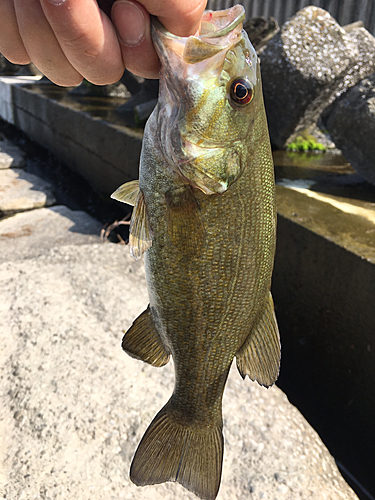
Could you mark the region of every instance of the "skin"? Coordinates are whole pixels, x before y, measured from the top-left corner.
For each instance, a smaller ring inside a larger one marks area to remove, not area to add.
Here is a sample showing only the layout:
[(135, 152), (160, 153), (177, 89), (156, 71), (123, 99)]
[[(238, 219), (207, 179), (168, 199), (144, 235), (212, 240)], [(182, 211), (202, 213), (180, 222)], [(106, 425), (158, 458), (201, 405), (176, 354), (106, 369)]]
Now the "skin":
[(159, 61), (151, 40), (150, 27), (150, 14), (156, 16), (169, 31), (179, 36), (187, 36), (196, 33), (206, 4), (205, 0), (145, 0), (138, 1), (130, 0), (0, 0), (0, 52), (11, 62), (17, 64), (26, 64), (33, 62), (43, 74), (56, 84), (63, 86), (78, 85), (84, 78), (95, 84), (101, 85), (113, 83), (120, 79), (125, 68), (138, 75), (148, 78), (158, 78)]

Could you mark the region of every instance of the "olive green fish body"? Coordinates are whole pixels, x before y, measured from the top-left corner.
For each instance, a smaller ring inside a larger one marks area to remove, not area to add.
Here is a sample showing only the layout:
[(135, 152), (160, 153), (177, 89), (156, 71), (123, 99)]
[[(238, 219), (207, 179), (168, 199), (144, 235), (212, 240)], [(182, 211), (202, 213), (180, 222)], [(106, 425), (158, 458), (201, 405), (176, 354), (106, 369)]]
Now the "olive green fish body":
[(145, 128), (139, 183), (127, 183), (113, 197), (135, 205), (131, 229), (132, 252), (137, 256), (144, 251), (150, 306), (133, 324), (123, 339), (123, 348), (131, 355), (157, 366), (165, 364), (171, 354), (175, 365), (175, 388), (171, 399), (151, 423), (136, 452), (131, 469), (131, 478), (138, 486), (176, 480), (201, 497), (210, 500), (216, 497), (220, 484), (223, 448), (221, 402), (231, 363), (235, 356), (240, 374), (269, 387), (276, 380), (279, 368), (280, 346), (270, 289), (275, 247), (275, 194), (272, 159), (261, 87), (259, 66), (255, 52), (241, 28), (244, 8), (237, 6), (227, 11), (204, 14), (205, 35), (183, 39), (171, 35), (157, 24), (152, 35), (162, 63), (159, 102)]
[[(195, 189), (194, 194), (199, 204), (199, 214), (205, 230), (203, 248), (186, 250), (189, 244), (181, 234), (180, 241), (173, 241), (168, 231), (169, 209), (160, 188), (161, 184), (168, 190), (173, 189), (174, 179), (167, 183), (162, 158), (155, 158), (155, 141), (150, 146), (150, 155), (154, 156), (140, 176), (140, 187), (144, 178), (153, 179), (142, 187), (148, 212), (150, 224), (156, 236), (145, 257), (146, 272), (151, 308), (165, 344), (171, 352), (176, 366), (177, 389), (182, 386), (189, 400), (200, 398), (203, 388), (211, 385), (220, 373), (226, 373), (235, 355), (247, 338), (263, 310), (268, 299), (275, 246), (275, 226), (273, 172), (270, 152), (268, 147), (266, 122), (264, 116), (259, 125), (263, 130), (266, 147), (258, 147), (250, 158), (244, 173), (225, 193), (208, 196)], [(204, 414), (210, 413), (210, 404), (202, 410)], [(185, 371), (188, 376), (178, 376)]]

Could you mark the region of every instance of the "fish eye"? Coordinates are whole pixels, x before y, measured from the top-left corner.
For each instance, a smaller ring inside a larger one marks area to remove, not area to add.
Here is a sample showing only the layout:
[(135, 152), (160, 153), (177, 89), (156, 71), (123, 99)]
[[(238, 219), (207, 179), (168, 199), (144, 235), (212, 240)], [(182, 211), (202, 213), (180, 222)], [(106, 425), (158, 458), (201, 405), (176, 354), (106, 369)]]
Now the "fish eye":
[(242, 106), (248, 104), (252, 100), (253, 96), (253, 89), (249, 82), (245, 79), (241, 78), (238, 78), (231, 82), (230, 91), (230, 96), (233, 102), (237, 104)]

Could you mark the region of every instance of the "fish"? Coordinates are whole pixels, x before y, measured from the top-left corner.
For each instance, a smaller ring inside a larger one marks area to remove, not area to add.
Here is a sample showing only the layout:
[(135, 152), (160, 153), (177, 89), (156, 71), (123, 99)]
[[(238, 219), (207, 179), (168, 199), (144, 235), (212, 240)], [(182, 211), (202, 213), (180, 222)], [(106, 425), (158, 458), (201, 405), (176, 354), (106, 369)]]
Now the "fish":
[(130, 252), (136, 259), (144, 254), (149, 303), (147, 308), (133, 323), (123, 337), (122, 348), (131, 356), (157, 367), (163, 366), (173, 357), (175, 376), (173, 395), (149, 425), (134, 455), (130, 470), (130, 478), (138, 487), (174, 480), (204, 500), (215, 500), (220, 487), (224, 444), (223, 437), (222, 396), (234, 357), (240, 374), (268, 388), (277, 380), (280, 364), (280, 337), (270, 291), (276, 240), (275, 188), (273, 163), (262, 91), (259, 60), (243, 28), (245, 12), (241, 4), (222, 11), (206, 11), (202, 16), (200, 32), (188, 37), (180, 37), (168, 32), (155, 17), (152, 21), (152, 39), (160, 60), (160, 86), (158, 102), (145, 127), (141, 154), (139, 179), (123, 184), (111, 195), (114, 199), (134, 206), (130, 227)]

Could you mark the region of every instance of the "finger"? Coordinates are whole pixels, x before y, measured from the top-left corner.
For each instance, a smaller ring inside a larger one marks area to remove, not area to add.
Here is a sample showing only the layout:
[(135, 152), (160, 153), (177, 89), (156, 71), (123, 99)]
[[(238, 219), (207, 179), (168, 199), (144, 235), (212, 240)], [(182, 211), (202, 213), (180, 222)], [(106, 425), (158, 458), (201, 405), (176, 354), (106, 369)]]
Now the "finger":
[(45, 16), (38, 0), (14, 0), (14, 4), (20, 33), (26, 50), (30, 58), (40, 71), (55, 83), (64, 86), (70, 86), (79, 84), (82, 80), (82, 77), (69, 62), (65, 56)]
[(206, 4), (206, 0), (176, 0), (172, 2), (165, 0), (158, 1), (152, 0), (117, 0), (112, 7), (111, 19), (116, 27), (120, 42), (125, 67), (135, 74), (148, 78), (157, 78), (159, 71), (159, 61), (151, 40), (150, 29), (150, 20), (149, 13), (159, 17), (166, 29), (179, 36), (188, 36), (196, 33), (199, 28), (200, 20)]
[(11, 62), (15, 64), (29, 64), (31, 61), (25, 48), (21, 37), (19, 33), (19, 29), (13, 4), (13, 0), (0, 0), (0, 52)]
[(140, 76), (147, 78), (158, 78), (159, 70), (159, 60), (152, 43), (150, 29), (150, 17), (147, 11), (139, 2), (126, 0), (117, 0), (114, 4), (112, 8), (111, 18), (116, 28), (120, 43), (123, 61), (126, 68), (130, 71)]
[(96, 84), (102, 84), (113, 83), (119, 80), (123, 74), (124, 68), (119, 42), (114, 27), (108, 18), (99, 8), (96, 0), (40, 0), (46, 17), (57, 39), (64, 54), (73, 67), (88, 80)]
[(155, 0), (140, 0), (150, 14), (157, 16), (166, 29), (177, 36), (187, 36), (194, 35), (199, 28), (202, 15), (207, 3), (206, 0), (175, 0), (171, 2), (167, 0), (160, 0), (159, 2), (155, 2)]

